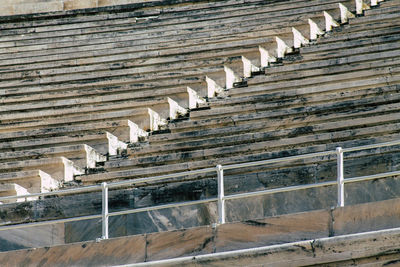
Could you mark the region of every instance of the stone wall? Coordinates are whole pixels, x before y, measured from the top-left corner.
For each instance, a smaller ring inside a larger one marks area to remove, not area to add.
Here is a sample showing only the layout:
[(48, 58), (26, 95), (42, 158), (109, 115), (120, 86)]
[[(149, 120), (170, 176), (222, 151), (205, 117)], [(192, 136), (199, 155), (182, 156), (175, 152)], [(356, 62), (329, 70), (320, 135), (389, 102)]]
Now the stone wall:
[(111, 6), (118, 5), (133, 4), (145, 2), (151, 2), (147, 0), (2, 0), (0, 7), (0, 16), (5, 16), (26, 14), (41, 13), (64, 11), (79, 9), (93, 8)]
[[(325, 187), (308, 189), (236, 200), (226, 202), (227, 222), (261, 220), (268, 217), (324, 209), (328, 210), (336, 205), (336, 186)], [(217, 217), (216, 203), (211, 203), (175, 208), (111, 217), (109, 223), (109, 236), (113, 238), (129, 235), (147, 234), (196, 227), (208, 226), (215, 222)], [(94, 219), (55, 225), (52, 229), (48, 226), (0, 231), (0, 251), (35, 247), (61, 245), (67, 243), (94, 240), (101, 236), (101, 220)], [(6, 225), (9, 221), (20, 222), (28, 222), (32, 220), (45, 220), (51, 218), (61, 218), (101, 213), (101, 197), (99, 193), (93, 193), (55, 198), (48, 198), (36, 201), (3, 205), (0, 211), (0, 222)], [(400, 178), (389, 178), (380, 180), (349, 184), (345, 185), (345, 199), (346, 205), (351, 205), (368, 202), (381, 201), (400, 197)], [(164, 190), (153, 188), (143, 188), (123, 191), (111, 191), (109, 204), (110, 212), (125, 209), (131, 209), (164, 204), (166, 199), (156, 193)], [(362, 222), (357, 219), (353, 229), (362, 228)], [(186, 184), (183, 188), (188, 191), (193, 191), (192, 185)], [(176, 194), (175, 202), (190, 200), (186, 198), (176, 199), (181, 194)], [(40, 240), (33, 239), (33, 233), (40, 233)], [(339, 229), (332, 230), (342, 234), (346, 232)], [(337, 221), (335, 226), (339, 226)]]
[[(400, 209), (400, 199), (394, 199), (379, 202), (369, 203), (339, 208), (319, 210), (303, 213), (298, 213), (234, 223), (229, 223), (215, 227), (209, 226), (203, 226), (177, 230), (115, 238), (98, 242), (93, 240), (89, 241), (42, 248), (20, 250), (7, 252), (0, 252), (0, 266), (67, 266), (106, 266), (147, 261), (154, 261), (189, 256), (189, 262), (182, 262), (177, 261), (169, 265), (164, 262), (161, 266), (227, 266), (231, 264), (237, 266), (248, 266), (253, 259), (257, 264), (272, 262), (281, 266), (298, 266), (300, 261), (305, 260), (309, 264), (317, 264), (340, 261), (353, 260), (357, 261), (361, 258), (376, 256), (366, 262), (374, 262), (380, 259), (386, 264), (393, 259), (379, 258), (385, 255), (399, 254), (399, 229), (390, 231), (383, 231), (372, 234), (373, 238), (366, 239), (371, 233), (352, 236), (345, 235), (399, 227)], [(253, 253), (243, 257), (227, 257), (215, 264), (208, 260), (202, 261), (198, 255), (211, 254), (230, 251), (253, 248)], [(305, 247), (291, 244), (277, 245), (302, 240), (308, 240)], [(271, 245), (268, 252), (259, 254), (255, 251)], [(283, 249), (277, 251), (278, 246)]]

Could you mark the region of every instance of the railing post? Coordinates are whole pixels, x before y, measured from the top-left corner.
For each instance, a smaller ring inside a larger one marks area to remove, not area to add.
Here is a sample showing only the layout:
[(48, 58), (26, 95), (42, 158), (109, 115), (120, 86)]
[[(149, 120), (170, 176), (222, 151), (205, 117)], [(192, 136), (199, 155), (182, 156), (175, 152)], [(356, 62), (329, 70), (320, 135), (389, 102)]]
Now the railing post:
[(108, 187), (106, 182), (104, 182), (100, 185), (102, 185), (102, 239), (108, 239), (108, 197)]
[(341, 147), (337, 147), (336, 149), (337, 157), (337, 174), (338, 200), (337, 206), (339, 207), (343, 207), (344, 205), (344, 180), (343, 161), (343, 152)]
[(225, 208), (224, 189), (224, 180), (223, 169), (221, 165), (217, 165), (216, 167), (218, 176), (218, 223), (220, 224), (224, 224), (225, 222)]

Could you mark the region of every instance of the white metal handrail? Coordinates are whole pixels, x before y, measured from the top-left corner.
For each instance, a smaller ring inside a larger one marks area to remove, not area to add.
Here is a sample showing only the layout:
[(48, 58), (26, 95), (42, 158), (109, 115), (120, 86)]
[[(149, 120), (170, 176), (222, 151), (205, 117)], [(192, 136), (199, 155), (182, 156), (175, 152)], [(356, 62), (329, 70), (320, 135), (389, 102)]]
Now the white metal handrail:
[[(230, 200), (292, 191), (320, 187), (338, 185), (338, 201), (337, 206), (344, 206), (344, 184), (388, 177), (396, 176), (400, 175), (400, 171), (390, 172), (344, 179), (343, 174), (343, 163), (344, 153), (352, 152), (391, 146), (400, 145), (400, 140), (389, 142), (343, 149), (339, 147), (334, 151), (327, 151), (293, 156), (273, 159), (228, 165), (225, 166), (219, 165), (213, 168), (208, 168), (191, 171), (181, 172), (164, 175), (110, 183), (103, 182), (101, 185), (96, 185), (50, 192), (16, 196), (0, 197), (0, 201), (23, 198), (28, 198), (44, 196), (73, 194), (76, 193), (83, 193), (102, 190), (102, 213), (97, 215), (91, 215), (62, 219), (52, 220), (40, 222), (28, 223), (1, 226), (0, 231), (5, 230), (18, 229), (37, 226), (101, 218), (102, 224), (102, 239), (108, 239), (108, 221), (109, 217), (176, 207), (216, 202), (218, 203), (218, 223), (222, 224), (225, 223), (225, 200)], [(336, 181), (330, 181), (319, 183), (278, 188), (237, 194), (225, 196), (224, 191), (224, 170), (243, 168), (268, 164), (286, 162), (317, 157), (329, 156), (330, 155), (336, 155), (337, 161), (337, 177)], [(218, 183), (218, 196), (215, 198), (211, 198), (193, 201), (167, 204), (114, 212), (109, 213), (108, 208), (108, 189), (124, 186), (131, 186), (166, 180), (173, 178), (191, 175), (207, 173), (217, 171)]]

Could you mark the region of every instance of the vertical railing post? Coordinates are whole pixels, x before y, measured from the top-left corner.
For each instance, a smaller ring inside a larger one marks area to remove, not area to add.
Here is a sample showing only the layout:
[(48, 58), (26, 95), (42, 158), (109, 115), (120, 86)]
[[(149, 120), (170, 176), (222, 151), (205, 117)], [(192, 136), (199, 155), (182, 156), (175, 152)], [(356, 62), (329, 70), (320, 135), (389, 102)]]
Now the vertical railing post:
[(224, 180), (223, 169), (221, 165), (217, 165), (216, 167), (218, 176), (218, 223), (220, 224), (224, 224), (225, 222), (225, 208), (224, 189)]
[(339, 207), (343, 207), (344, 205), (344, 180), (343, 161), (343, 152), (341, 147), (337, 147), (336, 149), (337, 159), (337, 184), (338, 192), (337, 190), (338, 197), (338, 201), (337, 206)]
[(104, 182), (100, 185), (102, 185), (102, 239), (108, 239), (108, 197), (108, 186), (106, 182)]

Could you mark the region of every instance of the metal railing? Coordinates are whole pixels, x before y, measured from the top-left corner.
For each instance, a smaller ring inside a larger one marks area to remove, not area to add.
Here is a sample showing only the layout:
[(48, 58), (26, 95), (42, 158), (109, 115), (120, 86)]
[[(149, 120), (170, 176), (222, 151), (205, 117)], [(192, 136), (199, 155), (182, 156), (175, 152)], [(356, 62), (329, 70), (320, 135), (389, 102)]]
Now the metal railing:
[[(215, 167), (151, 177), (108, 183), (104, 182), (100, 185), (96, 185), (58, 191), (15, 196), (0, 197), (0, 202), (24, 198), (40, 197), (54, 195), (63, 195), (79, 193), (86, 193), (94, 191), (102, 191), (102, 213), (97, 215), (92, 215), (30, 223), (0, 226), (0, 231), (5, 230), (18, 229), (37, 226), (93, 219), (101, 219), (102, 223), (102, 239), (108, 239), (109, 231), (108, 226), (110, 217), (169, 208), (186, 206), (213, 202), (217, 202), (218, 212), (218, 224), (224, 224), (226, 219), (225, 204), (225, 200), (230, 200), (300, 190), (320, 187), (337, 185), (337, 207), (344, 207), (344, 184), (396, 176), (400, 175), (400, 171), (382, 173), (371, 175), (348, 178), (344, 179), (344, 153), (347, 153), (378, 148), (400, 145), (400, 140), (396, 141), (343, 149), (337, 146), (336, 150), (313, 153), (280, 158), (229, 165), (218, 165)], [(288, 162), (332, 155), (336, 155), (337, 163), (337, 180), (304, 185), (291, 186), (245, 193), (241, 193), (225, 196), (224, 183), (224, 170), (229, 170), (276, 163)], [(215, 172), (217, 173), (218, 185), (218, 195), (217, 197), (200, 200), (175, 203), (154, 206), (114, 212), (109, 213), (108, 204), (108, 189), (127, 186), (131, 186), (160, 181), (185, 176)]]

